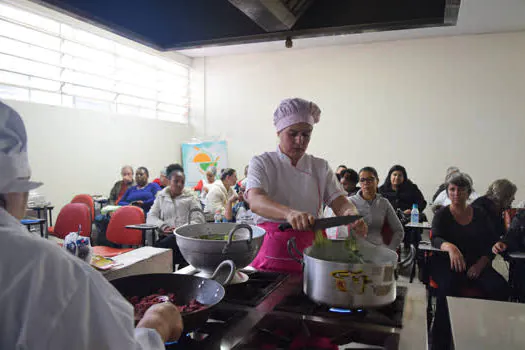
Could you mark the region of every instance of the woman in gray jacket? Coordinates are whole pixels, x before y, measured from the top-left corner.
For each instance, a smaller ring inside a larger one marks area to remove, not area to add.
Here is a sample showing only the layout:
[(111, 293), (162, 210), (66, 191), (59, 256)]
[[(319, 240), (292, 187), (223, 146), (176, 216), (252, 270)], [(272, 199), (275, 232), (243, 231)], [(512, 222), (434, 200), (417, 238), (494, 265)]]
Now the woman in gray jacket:
[[(173, 164), (167, 167), (167, 172), (169, 181), (169, 185), (158, 193), (156, 198), (147, 216), (147, 223), (159, 226), (159, 234), (161, 238), (155, 245), (157, 247), (173, 249), (173, 260), (174, 266), (179, 263), (179, 267), (187, 265), (178, 248), (175, 236), (173, 232), (176, 228), (188, 223), (188, 216), (191, 209), (196, 209), (203, 210), (196, 197), (188, 190), (184, 188), (185, 182), (185, 176), (183, 168), (178, 164)], [(191, 220), (191, 224), (205, 223), (205, 219), (201, 211), (192, 214)]]
[(384, 245), (390, 249), (395, 251), (403, 239), (404, 233), (404, 229), (393, 208), (387, 199), (378, 194), (378, 185), (379, 181), (377, 171), (372, 167), (365, 167), (359, 171), (359, 180), (361, 187), (358, 193), (350, 198), (365, 221), (368, 226), (368, 233), (366, 240), (375, 245)]

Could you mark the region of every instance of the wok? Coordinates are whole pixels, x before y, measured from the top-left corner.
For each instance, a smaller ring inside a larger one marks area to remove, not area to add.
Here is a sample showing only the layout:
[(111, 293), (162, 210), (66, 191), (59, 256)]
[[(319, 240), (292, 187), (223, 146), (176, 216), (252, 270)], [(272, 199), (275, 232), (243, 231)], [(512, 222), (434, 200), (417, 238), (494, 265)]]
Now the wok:
[(188, 313), (182, 314), (184, 326), (184, 333), (197, 329), (206, 322), (214, 306), (222, 300), (225, 294), (225, 290), (222, 284), (228, 284), (233, 277), (235, 272), (235, 264), (230, 260), (225, 260), (219, 265), (210, 279), (187, 275), (173, 274), (145, 274), (126, 277), (110, 281), (119, 292), (125, 297), (137, 296), (142, 297), (152, 294), (157, 293), (159, 289), (163, 289), (168, 293), (174, 293), (175, 299), (177, 305), (184, 305), (189, 303), (193, 299), (206, 306), (205, 308)]

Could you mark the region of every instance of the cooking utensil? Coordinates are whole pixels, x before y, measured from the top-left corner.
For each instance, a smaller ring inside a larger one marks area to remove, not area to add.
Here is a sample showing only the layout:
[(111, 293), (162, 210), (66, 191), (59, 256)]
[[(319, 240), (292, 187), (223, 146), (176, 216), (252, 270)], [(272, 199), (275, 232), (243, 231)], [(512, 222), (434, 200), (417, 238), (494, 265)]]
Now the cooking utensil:
[[(363, 217), (360, 215), (350, 215), (346, 216), (342, 216), (316, 219), (312, 228), (312, 231), (322, 230), (328, 228), (340, 226), (347, 225), (358, 220)], [(288, 223), (283, 223), (279, 225), (279, 231), (284, 231), (290, 229), (292, 229), (292, 225)]]
[(332, 240), (331, 244), (311, 246), (305, 249), (304, 254), (298, 251), (295, 242), (295, 238), (291, 238), (288, 242), (288, 251), (291, 257), (303, 265), (303, 292), (315, 302), (337, 307), (350, 309), (368, 307), (378, 307), (392, 303), (396, 297), (396, 284), (394, 276), (394, 272), (397, 262), (397, 254), (385, 247), (375, 246), (364, 240), (358, 240), (357, 244), (359, 252), (365, 258), (365, 263), (357, 264), (343, 262), (348, 260), (348, 249), (346, 240)]
[[(250, 264), (256, 256), (262, 244), (263, 239), (266, 232), (260, 227), (245, 224), (225, 223), (207, 223), (205, 224), (191, 224), (179, 227), (174, 232), (179, 249), (185, 260), (192, 266), (206, 274), (211, 274), (218, 265), (224, 260), (232, 260), (239, 269), (240, 269)], [(198, 238), (205, 235), (224, 235), (228, 232), (228, 240), (212, 240)], [(190, 214), (194, 212), (200, 210), (193, 210)], [(191, 222), (190, 216), (187, 221)]]
[(206, 307), (202, 309), (188, 313), (182, 314), (185, 333), (198, 328), (206, 322), (211, 312), (212, 308), (222, 300), (225, 294), (224, 286), (231, 280), (235, 271), (235, 264), (230, 260), (226, 260), (219, 264), (219, 265), (210, 279), (187, 275), (175, 274), (145, 274), (126, 277), (110, 281), (121, 294), (125, 297), (130, 297), (135, 296), (142, 297), (157, 293), (159, 289), (163, 289), (168, 293), (174, 293), (176, 304), (181, 305), (187, 305), (191, 300), (195, 299)]

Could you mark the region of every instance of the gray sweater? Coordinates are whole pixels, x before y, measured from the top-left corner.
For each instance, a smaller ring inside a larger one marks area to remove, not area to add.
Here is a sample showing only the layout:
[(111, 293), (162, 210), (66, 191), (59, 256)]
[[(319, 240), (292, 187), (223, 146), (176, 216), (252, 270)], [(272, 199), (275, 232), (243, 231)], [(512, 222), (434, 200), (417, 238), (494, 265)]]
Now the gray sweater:
[(404, 229), (393, 208), (389, 201), (379, 194), (377, 194), (375, 199), (368, 201), (363, 198), (360, 191), (349, 198), (355, 205), (368, 226), (368, 233), (366, 240), (375, 245), (384, 245), (381, 231), (386, 221), (390, 227), (393, 233), (392, 241), (390, 243), (387, 247), (395, 251), (404, 237)]

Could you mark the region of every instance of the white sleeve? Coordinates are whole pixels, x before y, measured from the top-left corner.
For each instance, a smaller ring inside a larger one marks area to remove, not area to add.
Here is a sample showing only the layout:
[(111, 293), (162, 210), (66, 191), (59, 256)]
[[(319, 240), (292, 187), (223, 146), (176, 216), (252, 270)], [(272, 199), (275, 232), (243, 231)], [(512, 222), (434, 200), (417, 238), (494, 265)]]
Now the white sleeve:
[(157, 196), (154, 201), (154, 202), (147, 215), (147, 218), (146, 223), (158, 226), (161, 230), (162, 229), (167, 226), (167, 222), (166, 224), (161, 218), (161, 205), (160, 207), (161, 197)]
[[(198, 211), (200, 212), (193, 212), (191, 218), (191, 224), (197, 224), (206, 223), (205, 218), (202, 212)], [(193, 209), (202, 209), (201, 205), (197, 199), (193, 197), (191, 200), (190, 206), (190, 210)]]
[(325, 177), (326, 175), (325, 182), (325, 190), (323, 196), (323, 200), (326, 205), (330, 205), (337, 197), (342, 196), (346, 197), (346, 193), (340, 183), (330, 167), (329, 168), (328, 162), (325, 162)]
[(445, 204), (446, 198), (447, 200), (447, 195), (446, 190), (443, 190), (436, 198), (433, 203), (433, 205), (438, 206), (444, 206)]
[(113, 286), (109, 284), (99, 272), (93, 271), (77, 278), (78, 284), (76, 290), (68, 301), (59, 319), (50, 329), (47, 349), (67, 349), (86, 350), (90, 349), (105, 350), (127, 350), (131, 349), (142, 350), (160, 350), (165, 348), (160, 336), (154, 329), (145, 329), (135, 330), (134, 325), (133, 308), (118, 292)]
[(246, 192), (253, 188), (259, 188), (263, 190), (267, 193), (269, 192), (269, 184), (267, 171), (261, 158), (261, 156), (257, 156), (252, 158), (249, 164), (247, 182), (246, 188)]

